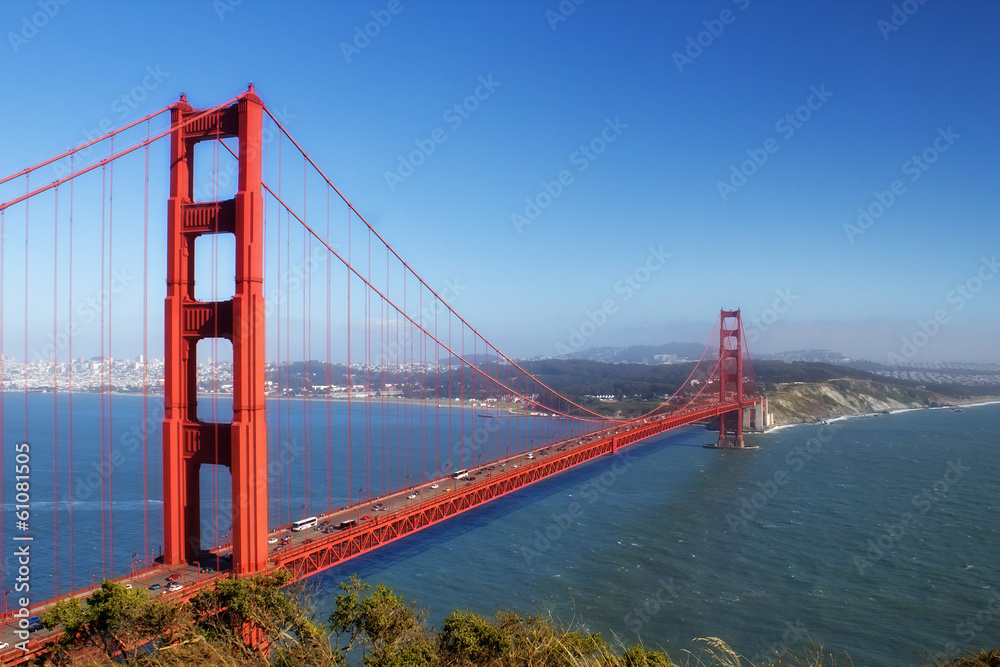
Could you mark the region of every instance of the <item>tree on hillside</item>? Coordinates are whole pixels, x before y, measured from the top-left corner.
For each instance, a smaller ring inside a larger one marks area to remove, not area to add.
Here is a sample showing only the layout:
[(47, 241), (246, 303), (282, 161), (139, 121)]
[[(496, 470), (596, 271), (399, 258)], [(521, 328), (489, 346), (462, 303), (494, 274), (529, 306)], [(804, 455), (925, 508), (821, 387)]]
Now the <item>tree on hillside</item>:
[(175, 635), (188, 633), (189, 619), (184, 609), (161, 599), (152, 599), (145, 590), (127, 588), (121, 583), (106, 581), (82, 605), (80, 598), (66, 598), (43, 615), (43, 624), (48, 628), (62, 628), (63, 634), (58, 643), (58, 653), (65, 655), (68, 650), (91, 646), (110, 656), (132, 652), (152, 636), (170, 642)]

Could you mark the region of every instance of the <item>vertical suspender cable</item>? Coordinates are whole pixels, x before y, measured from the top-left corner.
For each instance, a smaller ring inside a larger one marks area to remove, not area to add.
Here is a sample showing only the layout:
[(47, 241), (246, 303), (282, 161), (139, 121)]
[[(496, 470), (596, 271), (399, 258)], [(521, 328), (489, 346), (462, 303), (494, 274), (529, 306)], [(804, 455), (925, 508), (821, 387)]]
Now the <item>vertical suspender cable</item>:
[[(285, 304), (285, 342), (286, 348), (285, 352), (286, 364), (286, 390), (288, 394), (285, 400), (285, 416), (286, 444), (288, 452), (289, 469), (286, 476), (287, 490), (287, 501), (290, 513), (292, 509), (292, 497), (291, 486), (292, 474), (291, 457), (292, 451), (291, 424), (291, 390), (292, 386), (291, 375), (291, 350), (290, 346), (291, 330), (290, 322), (291, 294), (287, 293)], [(286, 223), (285, 254), (286, 268), (289, 278), (286, 282), (286, 289), (290, 290), (291, 263), (290, 258), (290, 241), (291, 219), (286, 210)]]
[[(28, 310), (29, 296), (28, 292), (29, 278), (29, 212), (30, 200), (25, 202), (25, 241), (24, 264), (25, 285), (24, 290), (24, 315), (25, 319), (24, 332), (23, 382), (23, 442), (28, 442), (28, 376)], [(26, 192), (29, 191), (29, 178), (26, 174)]]
[[(276, 361), (277, 381), (277, 407), (276, 430), (278, 438), (278, 458), (280, 462), (284, 453), (284, 464), (278, 466), (278, 485), (276, 497), (278, 508), (279, 524), (283, 524), (282, 513), (282, 508), (284, 496), (282, 492), (282, 484), (284, 469), (288, 464), (287, 443), (282, 442), (283, 438), (281, 401), (283, 397), (282, 372), (281, 320), (280, 299), (275, 308)], [(285, 287), (282, 283), (281, 272), (281, 251), (280, 247), (282, 214), (280, 207), (278, 210), (275, 234), (276, 242), (274, 243), (277, 267), (275, 280), (278, 285), (277, 292), (281, 298), (285, 296), (284, 292)], [(281, 180), (280, 169), (281, 139), (279, 134), (279, 193)], [(290, 508), (286, 507), (289, 524), (292, 520)]]
[[(211, 421), (213, 425), (212, 480), (212, 544), (221, 546), (225, 541), (220, 538), (221, 531), (219, 507), (220, 503), (219, 486), (219, 450), (218, 446), (219, 432), (218, 395), (218, 317), (213, 317), (213, 335), (211, 341), (211, 352), (210, 381), (211, 395), (210, 404)], [(215, 123), (215, 139), (212, 143), (213, 153), (212, 180), (212, 199), (215, 211), (213, 218), (216, 222), (211, 241), (212, 245), (211, 270), (211, 290), (210, 301), (216, 304), (219, 300), (218, 283), (219, 277), (219, 237), (218, 233), (219, 205), (219, 146), (221, 142), (221, 134), (219, 124)]]
[(434, 311), (434, 337), (436, 340), (432, 343), (435, 353), (434, 382), (434, 408), (435, 426), (434, 435), (435, 457), (435, 468), (437, 472), (436, 476), (441, 473), (440, 449), (440, 352), (440, 346), (436, 341), (438, 338), (438, 310), (435, 306)]
[[(332, 443), (331, 432), (332, 428), (331, 401), (332, 378), (331, 367), (331, 316), (332, 308), (331, 295), (332, 263), (327, 260), (326, 314), (326, 377), (327, 381), (326, 398), (327, 426), (326, 442), (327, 468), (327, 512), (332, 510)], [(327, 205), (327, 213), (326, 236), (330, 240), (330, 230), (329, 185), (326, 189)], [(348, 495), (348, 505), (350, 504)]]
[(107, 577), (107, 514), (106, 481), (103, 476), (105, 470), (105, 370), (106, 366), (105, 355), (105, 301), (104, 297), (105, 290), (106, 242), (106, 185), (107, 175), (106, 166), (102, 166), (102, 183), (101, 216), (102, 229), (101, 238), (101, 315), (100, 322), (101, 326), (100, 343), (100, 400), (101, 408), (100, 423), (101, 493), (101, 499), (102, 579)]
[(379, 300), (379, 338), (378, 345), (375, 349), (375, 359), (379, 370), (377, 382), (378, 406), (380, 422), (381, 452), (382, 452), (380, 494), (388, 493), (390, 487), (391, 468), (389, 464), (390, 458), (386, 412), (385, 381), (385, 368), (383, 351), (387, 343), (387, 334), (386, 319), (388, 311), (384, 298)]
[[(143, 335), (142, 352), (143, 366), (142, 371), (143, 381), (143, 422), (142, 434), (143, 456), (143, 561), (147, 558), (149, 551), (149, 499), (148, 476), (148, 361), (148, 281), (149, 217), (149, 145), (147, 144), (144, 153), (144, 189), (143, 232)], [(150, 135), (150, 124), (147, 120), (147, 142)]]
[[(365, 313), (364, 317), (366, 330), (365, 337), (365, 396), (366, 462), (366, 488), (368, 492), (367, 497), (371, 497), (373, 491), (372, 484), (371, 431), (371, 304), (371, 290), (364, 290), (365, 296)], [(371, 232), (368, 231), (368, 259), (367, 280), (371, 282)]]
[(54, 587), (54, 594), (58, 597), (59, 589), (59, 537), (58, 514), (59, 508), (58, 485), (58, 363), (59, 356), (57, 347), (58, 333), (58, 212), (59, 188), (54, 188), (53, 257), (53, 416), (52, 420), (53, 428), (52, 442), (53, 458), (53, 536), (54, 540), (53, 553), (54, 565), (53, 569)]
[[(109, 360), (107, 389), (108, 397), (107, 407), (108, 411), (108, 465), (107, 469), (108, 481), (109, 518), (108, 529), (109, 542), (108, 555), (110, 576), (114, 576), (114, 507), (113, 484), (113, 428), (111, 383), (113, 368), (112, 339), (112, 312), (113, 301), (111, 297), (113, 284), (112, 276), (113, 266), (113, 242), (114, 162), (112, 161), (109, 166), (108, 219), (108, 335), (108, 356)], [(110, 153), (114, 155), (114, 136), (110, 140)]]
[[(312, 389), (313, 385), (312, 376), (312, 279), (313, 273), (310, 269), (307, 249), (312, 247), (312, 239), (307, 240), (305, 232), (302, 232), (302, 271), (308, 279), (302, 289), (303, 303), (308, 304), (308, 313), (303, 312), (302, 316), (305, 326), (302, 333), (304, 346), (306, 350), (306, 363), (308, 371), (308, 376), (306, 400), (306, 444), (309, 450), (309, 454), (306, 458), (306, 463), (308, 470), (306, 477), (306, 502), (312, 504)], [(302, 215), (306, 216), (306, 172), (307, 164), (304, 158), (302, 164)]]
[[(352, 389), (351, 366), (351, 272), (349, 267), (346, 271), (347, 307), (347, 364), (346, 373), (347, 395), (347, 497), (348, 505), (351, 504), (352, 486), (353, 482), (351, 472), (353, 440), (352, 439), (352, 422), (351, 399)], [(351, 214), (348, 209), (348, 253), (349, 263), (351, 260)], [(359, 494), (358, 503), (361, 499)]]
[[(5, 423), (5, 391), (3, 381), (6, 374), (6, 366), (7, 362), (4, 355), (5, 305), (5, 280), (0, 279), (0, 442), (6, 442)], [(0, 278), (3, 278), (2, 267), (6, 266), (5, 255), (5, 238), (6, 232), (5, 211), (0, 210)], [(6, 571), (4, 565), (5, 561), (0, 558), (0, 569), (3, 573), (0, 577), (0, 585), (6, 585)], [(0, 518), (0, 544), (4, 544), (4, 520), (6, 512)], [(0, 456), (0, 480), (5, 479), (4, 472), (4, 462), (5, 456)]]
[[(69, 590), (75, 590), (74, 569), (74, 504), (72, 496), (73, 482), (73, 336), (68, 336), (68, 352), (69, 358), (68, 387), (68, 483), (70, 490), (70, 501), (68, 505), (69, 535), (70, 542), (69, 551), (69, 573), (70, 581)], [(68, 281), (68, 321), (72, 327), (73, 309), (73, 234), (74, 212), (74, 186), (75, 180), (70, 180), (70, 189)], [(74, 156), (70, 156), (70, 174), (74, 171)], [(0, 233), (0, 239), (4, 234)]]

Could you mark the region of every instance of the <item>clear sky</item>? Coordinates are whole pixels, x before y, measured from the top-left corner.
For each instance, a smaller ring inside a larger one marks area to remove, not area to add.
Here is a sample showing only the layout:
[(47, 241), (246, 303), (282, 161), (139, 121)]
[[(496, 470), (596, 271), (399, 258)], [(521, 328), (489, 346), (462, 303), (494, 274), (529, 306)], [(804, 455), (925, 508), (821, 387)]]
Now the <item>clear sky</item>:
[[(551, 354), (608, 299), (615, 305), (605, 324), (584, 342), (589, 346), (706, 340), (720, 308), (741, 308), (753, 351), (823, 348), (881, 361), (912, 346), (912, 361), (1000, 361), (999, 267), (1000, 157), (1000, 2), (968, 0), (890, 0), (506, 1), (375, 0), (362, 2), (4, 0), (0, 5), (0, 129), (0, 175), (7, 175), (78, 143), (105, 118), (119, 125), (176, 100), (182, 90), (196, 107), (213, 105), (242, 92), (249, 81), (357, 207), (431, 285), (443, 289), (449, 280), (463, 287), (453, 306), (501, 349), (512, 355)], [(411, 172), (400, 162), (430, 141), (435, 147)]]

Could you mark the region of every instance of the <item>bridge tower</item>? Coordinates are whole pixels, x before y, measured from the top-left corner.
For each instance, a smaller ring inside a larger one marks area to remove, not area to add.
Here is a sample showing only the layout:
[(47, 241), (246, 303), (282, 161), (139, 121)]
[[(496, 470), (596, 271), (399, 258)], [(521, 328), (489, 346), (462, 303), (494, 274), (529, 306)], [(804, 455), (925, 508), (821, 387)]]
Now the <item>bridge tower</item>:
[[(743, 400), (742, 324), (740, 309), (732, 311), (722, 310), (720, 322), (720, 403), (735, 402), (742, 404)], [(743, 430), (743, 407), (736, 410), (720, 415), (720, 429), (718, 447), (744, 447)]]
[[(163, 426), (164, 563), (171, 565), (195, 561), (201, 554), (200, 471), (204, 464), (228, 465), (232, 479), (232, 508), (233, 570), (240, 575), (258, 571), (266, 565), (267, 503), (267, 455), (264, 382), (263, 210), (261, 189), (262, 103), (251, 87), (231, 106), (206, 113), (191, 108), (184, 95), (171, 107), (170, 187), (167, 222), (167, 295), (165, 301), (165, 415)], [(211, 337), (231, 340), (233, 352), (233, 422), (208, 423), (199, 416), (197, 397), (197, 342)], [(193, 202), (194, 148), (199, 142), (238, 137), (238, 191), (233, 200), (197, 203)], [(195, 239), (200, 236), (226, 233), (235, 235), (235, 293), (232, 300), (202, 303), (194, 298)]]

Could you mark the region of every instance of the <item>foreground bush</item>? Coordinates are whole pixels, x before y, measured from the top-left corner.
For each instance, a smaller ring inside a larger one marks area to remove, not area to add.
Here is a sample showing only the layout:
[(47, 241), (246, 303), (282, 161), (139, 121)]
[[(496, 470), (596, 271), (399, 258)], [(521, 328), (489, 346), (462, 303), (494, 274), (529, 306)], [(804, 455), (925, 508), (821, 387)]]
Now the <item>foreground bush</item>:
[[(452, 612), (437, 632), (426, 623), (426, 613), (381, 584), (373, 588), (354, 577), (340, 585), (334, 609), (324, 624), (315, 621), (302, 596), (283, 591), (291, 579), (286, 572), (218, 581), (214, 589), (200, 592), (187, 604), (177, 604), (107, 581), (82, 604), (77, 600), (62, 600), (44, 615), (43, 624), (63, 630), (63, 635), (43, 664), (95, 667), (343, 667), (350, 666), (379, 667), (672, 667), (676, 664), (663, 652), (638, 646), (615, 648), (596, 633), (567, 629), (552, 619), (501, 612), (489, 617), (467, 611)], [(693, 667), (822, 667), (853, 664), (846, 655), (840, 662), (821, 647), (808, 646), (754, 665), (717, 638), (705, 638), (685, 653), (683, 665)], [(934, 667), (1000, 667), (1000, 649), (950, 660)]]

